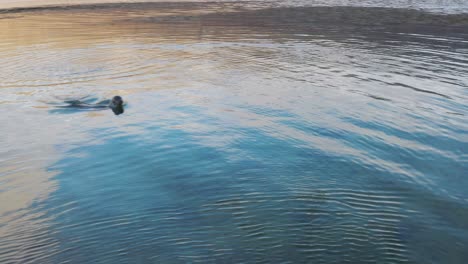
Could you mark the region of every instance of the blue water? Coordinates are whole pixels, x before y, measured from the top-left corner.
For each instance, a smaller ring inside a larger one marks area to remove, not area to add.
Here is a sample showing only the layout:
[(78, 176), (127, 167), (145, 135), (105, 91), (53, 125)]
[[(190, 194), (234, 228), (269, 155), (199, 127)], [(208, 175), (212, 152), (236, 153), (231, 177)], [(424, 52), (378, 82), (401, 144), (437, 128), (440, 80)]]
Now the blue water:
[[(0, 20), (0, 136), (0, 263), (467, 263), (468, 259), (468, 131), (467, 118), (468, 20), (465, 14), (436, 14), (414, 10), (373, 7), (315, 7), (277, 6), (265, 8), (249, 3), (107, 5), (62, 9), (5, 12)], [(90, 104), (119, 94), (126, 100), (125, 113), (115, 116), (110, 109), (56, 108), (70, 99), (92, 98)]]

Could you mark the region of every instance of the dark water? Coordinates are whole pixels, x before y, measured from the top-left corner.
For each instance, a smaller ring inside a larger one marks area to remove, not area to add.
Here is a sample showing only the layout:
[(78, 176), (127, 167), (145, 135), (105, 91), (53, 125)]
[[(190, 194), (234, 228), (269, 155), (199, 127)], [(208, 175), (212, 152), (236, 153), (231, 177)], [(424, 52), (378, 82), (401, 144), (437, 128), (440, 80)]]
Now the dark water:
[[(91, 6), (2, 13), (0, 22), (0, 263), (468, 263), (468, 90), (468, 15), (373, 7), (313, 7), (297, 5), (264, 5), (260, 2), (237, 3), (171, 3)], [(58, 111), (54, 104), (77, 98), (108, 99), (118, 94), (126, 101), (125, 113), (116, 117), (109, 109), (91, 111)]]

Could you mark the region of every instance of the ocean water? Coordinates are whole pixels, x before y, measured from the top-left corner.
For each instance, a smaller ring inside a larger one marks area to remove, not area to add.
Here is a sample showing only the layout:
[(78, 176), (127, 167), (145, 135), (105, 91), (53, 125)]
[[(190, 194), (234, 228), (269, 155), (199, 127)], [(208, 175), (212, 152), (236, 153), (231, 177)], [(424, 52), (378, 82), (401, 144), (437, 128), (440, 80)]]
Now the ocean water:
[[(459, 263), (468, 263), (468, 17), (464, 2), (394, 2), (388, 7), (375, 0), (357, 7), (356, 1), (322, 4), (316, 1), (246, 1), (238, 2), (123, 4), (2, 11), (0, 20), (0, 263)], [(116, 95), (123, 96), (125, 112), (117, 116), (109, 109), (89, 107), (66, 107), (69, 101), (79, 100), (91, 106)]]

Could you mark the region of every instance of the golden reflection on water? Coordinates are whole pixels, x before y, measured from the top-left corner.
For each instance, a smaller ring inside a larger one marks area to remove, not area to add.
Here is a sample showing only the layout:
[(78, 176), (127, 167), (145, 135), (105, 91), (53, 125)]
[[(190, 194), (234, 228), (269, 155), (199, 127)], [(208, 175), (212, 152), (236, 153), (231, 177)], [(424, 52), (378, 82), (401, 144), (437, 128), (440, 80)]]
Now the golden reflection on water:
[[(4, 16), (0, 21), (0, 36), (3, 40), (1, 44), (3, 49), (8, 49), (40, 44), (45, 44), (54, 48), (67, 48), (112, 42), (115, 44), (121, 41), (133, 42), (136, 38), (140, 41), (146, 37), (150, 38), (150, 43), (158, 43), (170, 40), (172, 44), (188, 42), (201, 31), (198, 16), (220, 11), (231, 12), (236, 9), (227, 4), (222, 5), (194, 6), (188, 4), (189, 9), (182, 5), (178, 8), (164, 4), (155, 8), (147, 9), (138, 7), (125, 9), (119, 7), (97, 8), (96, 10), (90, 9), (48, 10), (37, 12), (28, 12), (13, 14), (0, 14), (0, 18)], [(160, 19), (166, 21), (162, 24), (153, 23), (149, 24), (142, 23), (150, 18), (150, 22), (156, 22)], [(183, 26), (177, 26), (178, 22), (182, 22)], [(195, 23), (184, 23), (188, 20)]]
[[(47, 198), (47, 194), (53, 190), (53, 181), (48, 181), (55, 174), (52, 172), (38, 171), (36, 168), (43, 168), (47, 166), (47, 163), (40, 162), (32, 162), (28, 165), (35, 169), (23, 169), (24, 165), (20, 163), (25, 160), (31, 160), (31, 157), (22, 157), (15, 161), (9, 161), (8, 164), (4, 166), (0, 172), (2, 175), (2, 181), (7, 182), (11, 189), (5, 189), (0, 192), (0, 200), (9, 202), (2, 203), (0, 210), (0, 215), (3, 215), (7, 213), (16, 211), (19, 209), (26, 209), (37, 199), (41, 200)], [(17, 168), (10, 164), (18, 163)], [(45, 152), (46, 155), (50, 155), (53, 153), (49, 152)]]

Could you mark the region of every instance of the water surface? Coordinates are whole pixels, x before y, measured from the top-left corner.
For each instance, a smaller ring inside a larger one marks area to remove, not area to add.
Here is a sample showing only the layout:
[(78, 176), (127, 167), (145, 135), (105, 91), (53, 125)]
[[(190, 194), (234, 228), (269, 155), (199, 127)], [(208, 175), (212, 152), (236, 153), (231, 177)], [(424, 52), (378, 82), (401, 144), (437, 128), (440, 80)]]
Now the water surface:
[[(468, 160), (467, 147), (468, 15), (460, 13), (453, 14), (403, 8), (343, 6), (308, 6), (299, 1), (278, 5), (255, 2), (120, 4), (10, 11), (0, 14), (0, 178), (0, 263), (396, 263), (466, 263), (468, 259)], [(116, 116), (108, 109), (97, 111), (58, 111), (54, 104), (78, 98), (108, 99), (118, 94), (127, 102), (124, 114)]]

